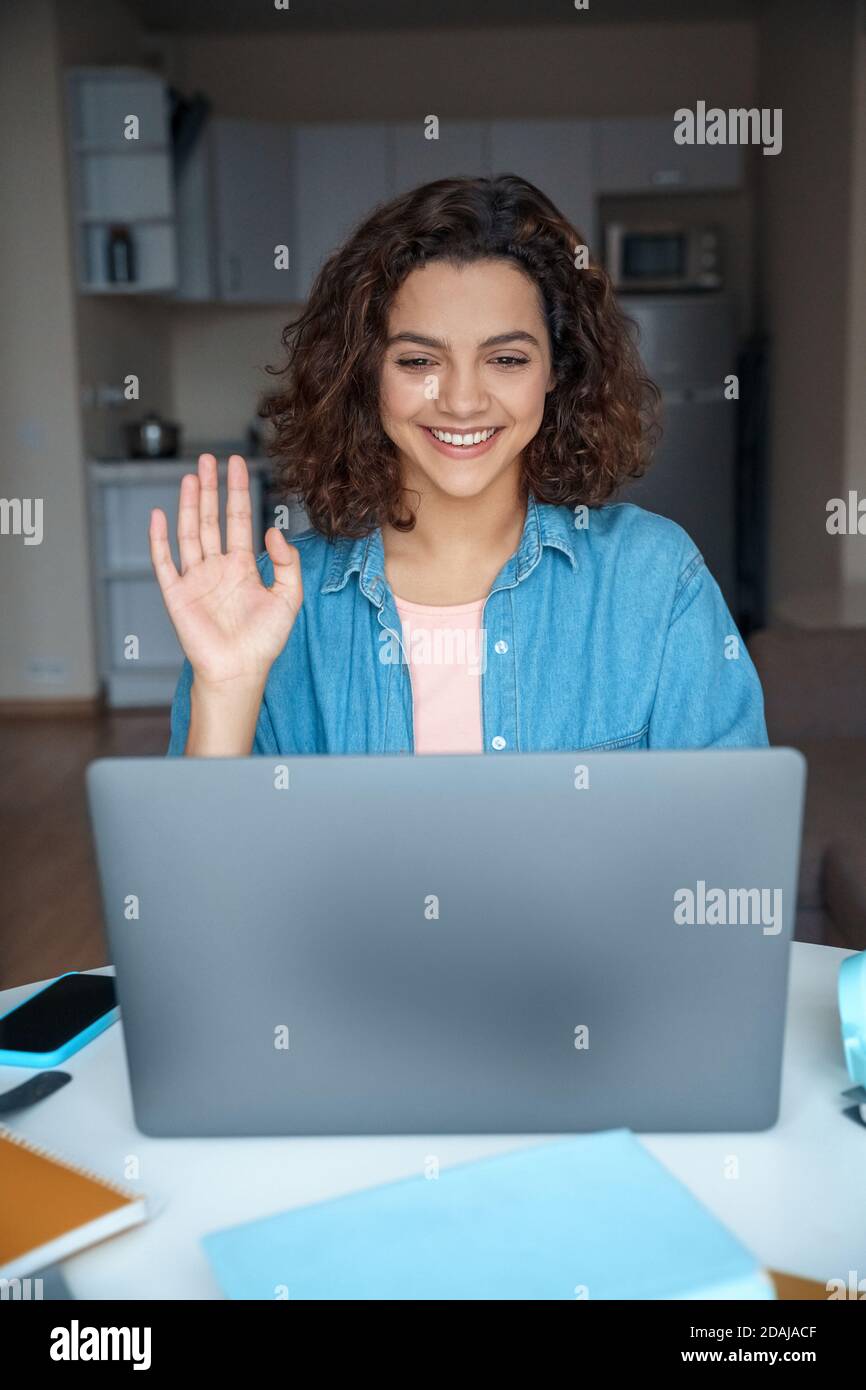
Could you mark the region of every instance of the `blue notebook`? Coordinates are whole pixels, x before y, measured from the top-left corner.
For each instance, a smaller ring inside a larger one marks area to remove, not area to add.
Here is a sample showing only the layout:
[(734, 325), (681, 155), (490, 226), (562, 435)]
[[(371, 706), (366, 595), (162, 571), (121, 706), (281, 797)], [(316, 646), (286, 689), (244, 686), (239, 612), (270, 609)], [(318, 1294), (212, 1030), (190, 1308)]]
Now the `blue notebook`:
[(443, 1169), (435, 1180), (420, 1175), (207, 1235), (202, 1243), (221, 1288), (232, 1299), (594, 1299), (775, 1298), (771, 1282), (741, 1244), (625, 1129), (559, 1140)]

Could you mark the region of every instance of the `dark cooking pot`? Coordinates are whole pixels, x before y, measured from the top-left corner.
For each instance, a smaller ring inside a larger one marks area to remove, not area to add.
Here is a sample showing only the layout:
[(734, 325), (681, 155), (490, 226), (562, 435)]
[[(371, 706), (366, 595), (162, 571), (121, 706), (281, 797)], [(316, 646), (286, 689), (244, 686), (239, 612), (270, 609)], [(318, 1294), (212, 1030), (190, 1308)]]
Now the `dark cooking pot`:
[(127, 450), (130, 457), (137, 458), (169, 458), (176, 457), (179, 451), (181, 431), (178, 425), (164, 421), (155, 413), (150, 412), (141, 420), (123, 426)]

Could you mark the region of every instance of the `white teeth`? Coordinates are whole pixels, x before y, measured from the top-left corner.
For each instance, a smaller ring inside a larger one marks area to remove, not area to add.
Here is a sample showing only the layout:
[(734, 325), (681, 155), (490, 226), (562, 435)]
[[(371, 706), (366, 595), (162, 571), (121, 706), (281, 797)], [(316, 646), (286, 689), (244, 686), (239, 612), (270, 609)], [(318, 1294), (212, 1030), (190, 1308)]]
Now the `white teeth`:
[(431, 429), (431, 433), (442, 442), (453, 445), (462, 446), (469, 446), (485, 442), (497, 431), (493, 428), (472, 433), (460, 434), (435, 429)]

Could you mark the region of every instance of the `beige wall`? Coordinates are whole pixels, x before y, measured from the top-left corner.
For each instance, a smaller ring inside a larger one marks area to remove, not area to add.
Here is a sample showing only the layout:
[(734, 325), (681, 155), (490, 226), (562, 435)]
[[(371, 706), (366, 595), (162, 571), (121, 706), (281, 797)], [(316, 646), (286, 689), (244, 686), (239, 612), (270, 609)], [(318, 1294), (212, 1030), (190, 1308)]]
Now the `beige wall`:
[[(837, 0), (834, 23), (827, 23), (827, 9), (805, 0), (771, 0), (761, 25), (760, 104), (783, 109), (783, 151), (764, 161), (760, 287), (765, 297), (765, 318), (772, 330), (771, 607), (790, 616), (816, 591), (836, 591), (844, 581), (846, 550), (854, 543), (826, 533), (826, 502), (842, 494), (852, 473), (862, 472), (862, 432), (858, 465), (851, 431), (863, 427), (851, 410), (855, 380), (850, 371), (853, 209), (852, 190), (857, 0)], [(864, 172), (861, 165), (859, 183), (861, 200)], [(862, 335), (862, 312), (856, 320)]]
[(279, 339), (292, 311), (271, 307), (224, 307), (207, 305), (178, 307), (171, 312), (170, 341), (170, 363), (173, 388), (172, 417), (183, 425), (186, 445), (209, 442), (243, 443), (247, 426), (253, 422), (261, 430), (262, 422), (254, 419), (260, 396), (274, 384), (265, 371), (266, 365), (281, 366), (286, 358)]
[(3, 434), (1, 495), (44, 499), (44, 537), (42, 545), (25, 546), (21, 537), (0, 535), (0, 698), (87, 696), (95, 691), (95, 681), (80, 417), (77, 392), (74, 310), (59, 82), (59, 56), (53, 0), (5, 0), (0, 10), (0, 129), (0, 179), (5, 207), (0, 222), (0, 301), (3, 305), (3, 331), (0, 337), (0, 418)]
[[(60, 0), (5, 0), (0, 10), (0, 47), (4, 69), (0, 92), (0, 126), (7, 135), (0, 150), (4, 211), (0, 224), (0, 298), (4, 307), (4, 329), (0, 351), (0, 412), (5, 440), (1, 496), (43, 496), (46, 535), (41, 546), (25, 546), (19, 537), (0, 537), (0, 592), (4, 593), (0, 633), (0, 699), (89, 698), (97, 688), (87, 509), (86, 456), (119, 447), (119, 421), (151, 404), (166, 410), (171, 403), (168, 326), (164, 310), (143, 301), (121, 303), (76, 295), (67, 181), (64, 67), (77, 64), (138, 63), (140, 33), (121, 0), (90, 0), (83, 6)], [(82, 387), (119, 382), (128, 371), (142, 379), (142, 402), (113, 412), (82, 407)]]
[(748, 105), (756, 85), (756, 33), (750, 22), (582, 25), (578, 14), (573, 25), (509, 29), (400, 31), (326, 36), (291, 33), (291, 11), (285, 14), (285, 38), (268, 35), (203, 36), (171, 42), (167, 54), (173, 76), (186, 89), (200, 88), (212, 97), (219, 114), (267, 119), (327, 119), (408, 118), (431, 113), (459, 117), (532, 114), (538, 116), (659, 114), (690, 104), (702, 93), (719, 105)]
[[(126, 453), (122, 428), (124, 422), (140, 418), (147, 410), (155, 410), (164, 416), (170, 415), (172, 403), (171, 353), (169, 310), (166, 304), (140, 297), (125, 299), (84, 295), (77, 298), (78, 376), (81, 393), (84, 446), (87, 457), (121, 455)], [(140, 399), (107, 405), (98, 403), (93, 393), (102, 385), (120, 388), (129, 373), (139, 378)]]

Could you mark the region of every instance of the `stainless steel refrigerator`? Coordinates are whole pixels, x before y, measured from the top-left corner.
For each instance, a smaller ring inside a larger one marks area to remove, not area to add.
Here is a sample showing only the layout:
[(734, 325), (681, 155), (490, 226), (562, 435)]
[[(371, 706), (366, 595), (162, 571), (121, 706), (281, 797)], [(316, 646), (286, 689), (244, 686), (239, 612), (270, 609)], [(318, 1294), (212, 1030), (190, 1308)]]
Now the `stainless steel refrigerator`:
[(648, 373), (661, 390), (663, 435), (646, 476), (622, 488), (616, 500), (631, 501), (675, 520), (689, 533), (716, 579), (734, 616), (738, 610), (736, 524), (737, 400), (725, 398), (726, 377), (735, 372), (737, 351), (732, 300), (724, 294), (621, 294), (618, 301), (638, 326), (637, 344)]

